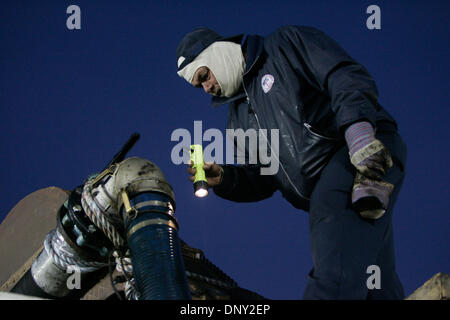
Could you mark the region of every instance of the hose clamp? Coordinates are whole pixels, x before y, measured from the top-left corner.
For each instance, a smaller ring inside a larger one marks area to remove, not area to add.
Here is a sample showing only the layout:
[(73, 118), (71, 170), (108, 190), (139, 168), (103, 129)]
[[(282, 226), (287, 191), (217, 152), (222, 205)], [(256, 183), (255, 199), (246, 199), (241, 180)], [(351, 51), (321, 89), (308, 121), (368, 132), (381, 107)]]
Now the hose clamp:
[(159, 218), (154, 218), (156, 219), (151, 219), (143, 221), (137, 224), (130, 229), (127, 234), (127, 238), (129, 239), (135, 232), (144, 227), (151, 225), (166, 225), (178, 231), (178, 228), (175, 223), (170, 220), (161, 219)]

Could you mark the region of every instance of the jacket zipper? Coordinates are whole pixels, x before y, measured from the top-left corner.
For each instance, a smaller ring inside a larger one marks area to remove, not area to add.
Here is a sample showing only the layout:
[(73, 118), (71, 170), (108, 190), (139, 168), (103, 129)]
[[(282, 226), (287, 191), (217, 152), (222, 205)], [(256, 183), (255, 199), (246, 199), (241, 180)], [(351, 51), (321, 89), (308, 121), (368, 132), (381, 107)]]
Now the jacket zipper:
[(281, 168), (288, 180), (291, 185), (299, 196), (309, 201), (311, 199), (302, 195), (296, 187), (290, 178), (283, 166), (277, 154), (273, 152), (271, 145), (268, 140), (266, 136), (265, 137), (262, 130), (261, 132), (261, 126), (256, 112), (257, 111), (252, 108), (249, 96), (245, 86), (243, 82), (243, 88), (246, 95), (246, 99), (247, 103), (252, 111), (253, 111), (258, 127), (260, 131), (263, 135), (267, 142), (270, 148), (271, 152), (271, 154), (275, 154), (277, 156), (277, 160), (280, 165)]
[(311, 134), (324, 139), (328, 140), (337, 141), (338, 139), (325, 136), (324, 136), (320, 134), (315, 131), (313, 131), (313, 129), (311, 125), (305, 122), (304, 125)]

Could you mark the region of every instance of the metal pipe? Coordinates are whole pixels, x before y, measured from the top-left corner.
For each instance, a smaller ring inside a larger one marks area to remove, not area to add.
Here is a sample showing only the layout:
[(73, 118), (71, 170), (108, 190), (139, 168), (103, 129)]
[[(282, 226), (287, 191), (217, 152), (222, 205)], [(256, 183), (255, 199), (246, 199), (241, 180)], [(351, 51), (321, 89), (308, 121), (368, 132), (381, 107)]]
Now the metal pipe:
[[(100, 279), (97, 274), (107, 275), (101, 271), (107, 264), (107, 258), (112, 251), (121, 252), (129, 247), (134, 278), (127, 282), (130, 286), (134, 281), (141, 299), (191, 299), (187, 282), (185, 268), (178, 235), (178, 224), (174, 216), (175, 198), (173, 191), (159, 168), (151, 162), (145, 159), (134, 157), (112, 165), (96, 177), (87, 181), (84, 186), (76, 188), (69, 197), (68, 201), (60, 209), (57, 220), (57, 227), (49, 233), (44, 243), (46, 247), (35, 260), (30, 270), (11, 291), (46, 298), (60, 299), (78, 298)], [(71, 290), (67, 283), (71, 275), (67, 268), (71, 266), (78, 268), (83, 287), (79, 290)]]

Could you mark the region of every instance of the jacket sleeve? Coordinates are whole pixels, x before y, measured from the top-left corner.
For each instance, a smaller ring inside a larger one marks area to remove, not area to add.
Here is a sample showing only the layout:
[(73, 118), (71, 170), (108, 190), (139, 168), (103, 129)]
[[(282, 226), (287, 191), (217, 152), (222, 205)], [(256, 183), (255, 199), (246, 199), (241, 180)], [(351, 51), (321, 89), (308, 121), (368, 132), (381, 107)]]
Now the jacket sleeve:
[(224, 171), (222, 181), (220, 185), (214, 187), (214, 191), (219, 197), (236, 202), (256, 202), (271, 197), (276, 190), (277, 190), (275, 182), (272, 175), (260, 175), (260, 166), (254, 165), (241, 165), (237, 166), (233, 165), (221, 165)]
[(339, 44), (324, 33), (314, 28), (308, 27), (291, 26), (282, 28), (278, 32), (280, 43), (279, 49), (300, 76), (306, 77), (309, 83), (322, 92), (329, 95), (331, 102), (331, 108), (335, 114), (337, 126), (342, 134), (347, 126), (355, 122), (364, 120), (368, 121), (375, 127), (378, 93), (375, 81), (365, 68), (350, 57)]

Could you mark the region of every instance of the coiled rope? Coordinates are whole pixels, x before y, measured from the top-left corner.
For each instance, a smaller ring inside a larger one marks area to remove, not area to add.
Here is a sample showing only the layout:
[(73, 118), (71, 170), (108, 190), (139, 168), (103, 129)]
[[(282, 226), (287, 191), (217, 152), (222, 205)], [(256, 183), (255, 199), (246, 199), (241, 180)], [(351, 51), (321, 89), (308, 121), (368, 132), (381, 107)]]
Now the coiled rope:
[(89, 218), (98, 228), (102, 230), (104, 234), (108, 237), (115, 247), (118, 248), (122, 247), (126, 243), (113, 225), (107, 220), (106, 216), (100, 209), (96, 204), (91, 194), (93, 180), (91, 179), (86, 182), (83, 189), (81, 200), (82, 205), (84, 210), (86, 214)]
[(83, 272), (92, 272), (97, 270), (102, 267), (108, 265), (103, 262), (87, 261), (80, 257), (68, 243), (64, 239), (62, 235), (55, 229), (48, 233), (44, 242), (44, 247), (47, 253), (52, 259), (57, 266), (64, 270), (72, 266), (76, 266)]

